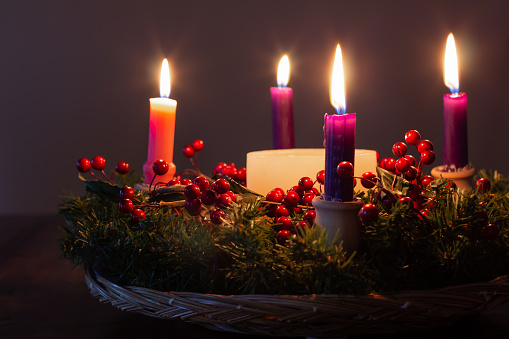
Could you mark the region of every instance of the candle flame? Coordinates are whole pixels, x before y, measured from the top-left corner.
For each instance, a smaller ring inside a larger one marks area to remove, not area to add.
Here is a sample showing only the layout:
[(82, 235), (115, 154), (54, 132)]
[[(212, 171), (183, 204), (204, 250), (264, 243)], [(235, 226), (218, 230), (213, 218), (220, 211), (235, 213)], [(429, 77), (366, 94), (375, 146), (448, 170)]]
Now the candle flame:
[(162, 65), (160, 77), (160, 97), (162, 97), (169, 98), (171, 89), (169, 67), (167, 59), (165, 58), (162, 63)]
[(284, 55), (281, 59), (278, 68), (277, 77), (277, 81), (278, 87), (286, 87), (288, 83), (290, 70), (289, 59), (287, 55)]
[(330, 94), (330, 101), (333, 107), (335, 107), (339, 115), (340, 114), (344, 114), (346, 111), (345, 88), (344, 83), (344, 76), (342, 56), (340, 45), (338, 43), (336, 50), (335, 59), (333, 67), (331, 79)]
[(449, 88), (452, 94), (458, 93), (459, 91), (458, 63), (456, 50), (454, 38), (452, 33), (450, 33), (447, 39), (444, 62), (444, 81), (445, 85)]

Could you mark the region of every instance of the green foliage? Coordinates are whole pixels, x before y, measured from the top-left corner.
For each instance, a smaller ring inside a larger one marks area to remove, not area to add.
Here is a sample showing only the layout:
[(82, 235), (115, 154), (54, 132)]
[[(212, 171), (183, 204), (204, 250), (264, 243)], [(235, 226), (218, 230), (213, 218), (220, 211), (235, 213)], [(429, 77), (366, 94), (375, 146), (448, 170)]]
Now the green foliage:
[[(347, 253), (338, 243), (330, 244), (322, 228), (316, 225), (312, 228), (301, 229), (283, 246), (276, 243), (274, 220), (264, 215), (262, 199), (251, 192), (238, 191), (237, 202), (224, 212), (228, 215), (224, 224), (217, 226), (208, 221), (208, 211), (204, 209), (201, 216), (191, 217), (184, 211), (180, 214), (160, 202), (174, 202), (182, 197), (181, 189), (165, 190), (150, 194), (136, 190), (136, 200), (145, 206), (147, 217), (139, 224), (132, 223), (127, 215), (118, 212), (118, 193), (120, 186), (94, 181), (85, 182), (87, 195), (71, 198), (60, 204), (60, 214), (66, 220), (59, 243), (62, 254), (75, 264), (92, 266), (97, 273), (120, 284), (141, 286), (166, 291), (191, 291), (205, 293), (236, 294), (256, 293), (269, 294), (300, 294), (317, 293), (340, 294), (364, 294), (373, 292), (440, 287), (455, 284), (489, 280), (508, 273), (509, 261), (509, 222), (508, 201), (509, 181), (499, 174), (480, 171), (480, 175), (489, 176), (493, 189), (488, 193), (450, 189), (444, 181), (436, 181), (428, 195), (430, 199), (425, 205), (428, 216), (412, 208), (397, 204), (389, 211), (378, 205), (381, 212), (378, 221), (365, 227), (365, 243), (362, 253)], [(382, 173), (386, 177), (385, 192), (403, 191), (409, 187), (405, 182), (399, 182)], [(491, 241), (482, 236), (482, 228), (487, 222), (499, 226), (500, 235)], [(373, 194), (369, 193), (365, 199), (372, 199)]]

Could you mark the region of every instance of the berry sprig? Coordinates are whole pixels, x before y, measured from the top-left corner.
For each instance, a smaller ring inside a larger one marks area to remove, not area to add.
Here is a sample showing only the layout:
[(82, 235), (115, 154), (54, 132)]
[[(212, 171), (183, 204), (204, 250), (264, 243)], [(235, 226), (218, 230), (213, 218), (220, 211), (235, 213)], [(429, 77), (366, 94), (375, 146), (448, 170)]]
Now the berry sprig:
[[(113, 176), (114, 172), (113, 171), (110, 178), (105, 174), (104, 170), (106, 166), (106, 161), (104, 157), (99, 156), (95, 156), (91, 161), (87, 158), (81, 158), (77, 161), (76, 166), (78, 171), (82, 173), (89, 173), (97, 180), (101, 180), (90, 170), (92, 169), (100, 171), (109, 183), (113, 184)], [(117, 163), (115, 171), (122, 175), (128, 174), (130, 170), (128, 162), (123, 161), (119, 161), (121, 162)]]
[(315, 196), (317, 196), (321, 193), (313, 186), (320, 180), (314, 181), (308, 177), (302, 177), (297, 184), (285, 192), (282, 188), (275, 188), (268, 192), (263, 203), (265, 203), (266, 215), (274, 220), (274, 226), (277, 231), (276, 240), (282, 246), (292, 234), (300, 234), (303, 229), (313, 226), (316, 217), (316, 213), (312, 206), (311, 202)]

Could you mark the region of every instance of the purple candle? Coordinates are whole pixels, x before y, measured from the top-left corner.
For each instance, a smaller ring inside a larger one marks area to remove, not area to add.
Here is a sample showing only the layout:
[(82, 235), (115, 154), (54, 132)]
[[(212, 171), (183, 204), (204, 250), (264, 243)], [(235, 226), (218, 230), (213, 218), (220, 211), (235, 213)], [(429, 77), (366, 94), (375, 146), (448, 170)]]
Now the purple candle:
[(286, 149), (295, 147), (294, 140), (293, 109), (293, 89), (286, 87), (289, 79), (289, 62), (288, 57), (284, 55), (279, 64), (277, 77), (278, 79), (278, 87), (271, 87), (273, 122), (273, 145), (274, 149)]
[(337, 110), (338, 115), (325, 115), (324, 122), (325, 164), (325, 172), (324, 199), (331, 201), (349, 202), (353, 200), (353, 178), (341, 178), (337, 173), (337, 167), (340, 162), (345, 161), (350, 161), (354, 166), (355, 150), (355, 142), (356, 114), (345, 114), (346, 109), (346, 105), (344, 85), (344, 77), (341, 50), (339, 43), (337, 46), (335, 59), (331, 81), (331, 90), (330, 95), (331, 103)]
[(444, 164), (446, 169), (454, 171), (468, 165), (468, 147), (467, 124), (467, 95), (464, 93), (459, 93), (458, 67), (456, 49), (452, 33), (448, 36), (446, 48), (444, 66), (444, 83), (450, 89), (451, 93), (443, 95), (444, 113)]

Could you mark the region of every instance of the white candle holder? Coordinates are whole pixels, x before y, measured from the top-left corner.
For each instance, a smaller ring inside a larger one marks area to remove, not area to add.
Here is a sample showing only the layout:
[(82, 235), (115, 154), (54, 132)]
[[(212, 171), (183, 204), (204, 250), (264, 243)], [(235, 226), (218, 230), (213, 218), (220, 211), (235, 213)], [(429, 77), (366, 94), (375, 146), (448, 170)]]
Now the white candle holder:
[(445, 170), (445, 166), (439, 166), (431, 169), (431, 174), (434, 178), (438, 179), (442, 178), (451, 180), (455, 183), (458, 188), (463, 189), (468, 189), (472, 188), (472, 179), (475, 174), (475, 168), (471, 167), (467, 169), (459, 171), (454, 171), (450, 172)]
[(343, 247), (347, 252), (360, 251), (363, 238), (362, 226), (358, 217), (358, 212), (363, 205), (362, 201), (343, 202), (329, 201), (324, 200), (320, 197), (316, 197), (312, 200), (312, 204), (316, 211), (316, 217), (315, 222), (327, 230), (328, 234), (327, 240), (331, 243), (335, 240), (335, 236), (339, 233), (339, 240), (343, 242)]

